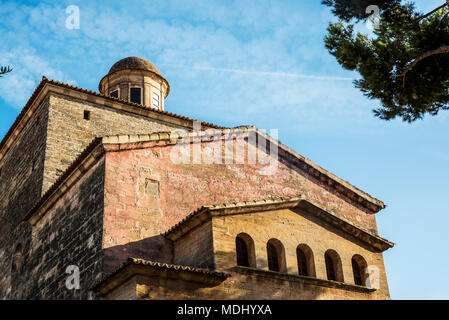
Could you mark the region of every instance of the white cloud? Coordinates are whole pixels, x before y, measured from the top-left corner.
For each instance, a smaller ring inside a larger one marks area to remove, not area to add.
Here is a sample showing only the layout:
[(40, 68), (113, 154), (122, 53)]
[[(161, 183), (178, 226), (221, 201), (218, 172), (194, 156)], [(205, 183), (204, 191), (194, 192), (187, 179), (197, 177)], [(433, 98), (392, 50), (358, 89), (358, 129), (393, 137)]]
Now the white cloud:
[(34, 7), (26, 7), (8, 3), (9, 11), (16, 11), (14, 37), (6, 30), (0, 29), (0, 37), (10, 44), (13, 39), (22, 46), (0, 50), (0, 60), (16, 65), (15, 72), (8, 76), (8, 82), (1, 80), (0, 94), (9, 103), (20, 108), (29, 96), (43, 75), (62, 81), (75, 78), (81, 86), (96, 90), (98, 82), (116, 60), (131, 55), (141, 56), (155, 63), (173, 87), (167, 102), (167, 110), (200, 118), (213, 116), (214, 122), (240, 122), (255, 124), (272, 122), (274, 126), (283, 126), (291, 129), (300, 123), (302, 130), (328, 129), (332, 127), (345, 130), (365, 130), (374, 121), (370, 110), (378, 105), (376, 101), (369, 101), (349, 82), (356, 74), (342, 70), (333, 57), (328, 54), (323, 45), (323, 35), (329, 16), (328, 9), (309, 11), (310, 3), (301, 5), (273, 2), (236, 1), (232, 3), (212, 0), (205, 6), (187, 2), (157, 1), (136, 6), (131, 3), (125, 7), (113, 2), (107, 6), (80, 0), (81, 30), (69, 30), (65, 28), (65, 7), (61, 4), (55, 5), (41, 4)]
[(12, 67), (13, 71), (0, 79), (0, 95), (4, 101), (16, 108), (21, 109), (29, 98), (43, 75), (53, 79), (68, 82), (75, 85), (75, 81), (69, 80), (64, 73), (53, 67), (50, 62), (37, 55), (34, 51), (27, 48), (18, 47), (8, 51), (0, 51), (0, 65), (8, 65)]

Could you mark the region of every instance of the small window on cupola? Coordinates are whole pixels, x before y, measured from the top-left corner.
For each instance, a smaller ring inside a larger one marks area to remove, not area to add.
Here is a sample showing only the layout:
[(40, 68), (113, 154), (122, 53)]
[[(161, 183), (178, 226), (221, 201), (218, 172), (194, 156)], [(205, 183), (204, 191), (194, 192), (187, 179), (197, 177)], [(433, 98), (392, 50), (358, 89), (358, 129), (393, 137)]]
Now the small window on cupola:
[(111, 97), (118, 98), (118, 90), (116, 90), (112, 92), (110, 94)]
[(131, 102), (141, 104), (141, 88), (131, 88), (130, 91), (130, 100)]
[(160, 107), (160, 99), (159, 94), (153, 92), (153, 107), (158, 108)]

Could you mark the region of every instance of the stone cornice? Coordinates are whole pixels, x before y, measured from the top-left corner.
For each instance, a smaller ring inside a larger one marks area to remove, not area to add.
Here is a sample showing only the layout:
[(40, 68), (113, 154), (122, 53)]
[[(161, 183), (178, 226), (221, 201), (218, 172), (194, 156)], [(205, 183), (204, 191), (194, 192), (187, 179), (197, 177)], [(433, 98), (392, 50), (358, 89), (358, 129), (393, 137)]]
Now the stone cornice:
[(305, 276), (289, 274), (253, 268), (237, 266), (228, 270), (236, 273), (243, 274), (251, 276), (281, 280), (292, 282), (293, 281), (318, 286), (330, 288), (334, 288), (343, 290), (359, 292), (368, 293), (368, 294), (376, 291), (376, 288), (370, 288), (363, 286), (355, 285), (342, 282), (316, 278)]
[(141, 75), (145, 75), (152, 78), (156, 80), (159, 80), (164, 82), (167, 88), (166, 92), (165, 93), (164, 98), (168, 98), (167, 97), (170, 91), (170, 86), (168, 81), (161, 75), (153, 71), (145, 70), (127, 69), (123, 69), (106, 75), (100, 80), (98, 88), (101, 93), (104, 89), (104, 82), (105, 82), (109, 79), (120, 77), (120, 75), (127, 75), (132, 74)]
[(92, 286), (92, 290), (93, 290), (102, 297), (115, 288), (119, 286), (134, 276), (139, 275), (153, 277), (160, 277), (206, 284), (215, 286), (221, 283), (232, 275), (229, 274), (205, 269), (200, 269), (188, 266), (176, 265), (151, 261), (134, 258), (128, 258), (128, 260), (120, 267), (115, 271), (109, 274)]

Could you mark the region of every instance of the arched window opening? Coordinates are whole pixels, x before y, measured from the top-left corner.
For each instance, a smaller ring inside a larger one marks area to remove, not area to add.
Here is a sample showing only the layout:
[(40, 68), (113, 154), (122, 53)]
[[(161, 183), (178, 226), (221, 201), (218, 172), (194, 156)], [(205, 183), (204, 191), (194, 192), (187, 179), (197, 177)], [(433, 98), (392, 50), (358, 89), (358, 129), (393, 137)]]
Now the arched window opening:
[(270, 239), (267, 244), (267, 248), (268, 266), (269, 270), (279, 272), (286, 272), (285, 252), (284, 248), (282, 244), (279, 240), (275, 239)]
[(297, 248), (297, 255), (298, 267), (298, 271), (299, 275), (306, 276), (308, 276), (307, 259), (305, 253), (299, 248)]
[(326, 253), (325, 256), (325, 260), (327, 275), (328, 280), (331, 280), (336, 281), (334, 263), (331, 257)]
[(314, 258), (313, 253), (309, 246), (308, 246), (304, 244), (300, 244), (297, 248), (297, 256), (298, 270), (298, 274), (304, 276), (315, 277), (316, 275), (315, 269)]
[(237, 265), (242, 266), (249, 267), (248, 247), (243, 239), (237, 236), (236, 241), (237, 261)]
[(344, 281), (341, 260), (337, 252), (333, 250), (328, 250), (325, 254), (325, 262), (328, 280), (330, 280), (342, 282)]
[(236, 237), (236, 251), (237, 265), (247, 267), (256, 267), (255, 252), (254, 241), (248, 234), (242, 233)]
[(268, 262), (269, 270), (274, 271), (280, 271), (279, 266), (279, 259), (277, 251), (274, 245), (270, 243), (268, 243), (267, 246)]
[(364, 286), (366, 285), (367, 274), (366, 269), (367, 269), (367, 265), (366, 261), (362, 256), (358, 255), (354, 255), (351, 260), (353, 272), (354, 279), (354, 283), (357, 285)]

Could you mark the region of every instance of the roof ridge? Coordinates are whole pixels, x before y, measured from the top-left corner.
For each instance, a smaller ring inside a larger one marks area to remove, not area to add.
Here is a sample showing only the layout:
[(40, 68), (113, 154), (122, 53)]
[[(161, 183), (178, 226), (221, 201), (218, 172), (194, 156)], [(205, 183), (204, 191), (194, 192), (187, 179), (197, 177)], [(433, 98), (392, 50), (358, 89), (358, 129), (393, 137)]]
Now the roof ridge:
[[(191, 131), (184, 133), (178, 132), (174, 133), (170, 131), (159, 131), (153, 132), (146, 134), (127, 134), (107, 135), (102, 137), (102, 142), (106, 144), (136, 143), (142, 142), (164, 140), (168, 140), (172, 139), (173, 134), (177, 139), (187, 137), (202, 137), (207, 136), (211, 133), (206, 132), (206, 130), (202, 130), (200, 131)], [(233, 132), (237, 132), (260, 131), (254, 126), (248, 126), (244, 128), (240, 127), (232, 128), (221, 128), (207, 129), (210, 130), (215, 130), (219, 132), (224, 136), (228, 131)]]

